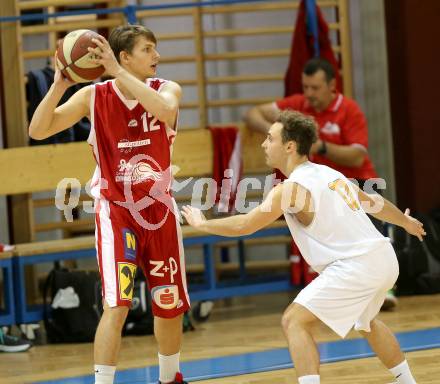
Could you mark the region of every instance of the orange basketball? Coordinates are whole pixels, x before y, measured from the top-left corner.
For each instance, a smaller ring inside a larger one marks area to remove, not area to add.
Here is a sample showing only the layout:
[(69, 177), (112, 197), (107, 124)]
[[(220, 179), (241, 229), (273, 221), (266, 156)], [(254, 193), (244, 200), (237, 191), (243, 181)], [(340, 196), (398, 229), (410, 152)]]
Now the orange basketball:
[(57, 49), (57, 64), (64, 76), (70, 80), (78, 83), (89, 82), (98, 78), (104, 73), (105, 69), (102, 65), (95, 64), (90, 60), (94, 57), (86, 48), (91, 47), (95, 48), (96, 44), (92, 42), (92, 39), (99, 37), (97, 33), (90, 30), (83, 29), (73, 31), (66, 35), (59, 43)]

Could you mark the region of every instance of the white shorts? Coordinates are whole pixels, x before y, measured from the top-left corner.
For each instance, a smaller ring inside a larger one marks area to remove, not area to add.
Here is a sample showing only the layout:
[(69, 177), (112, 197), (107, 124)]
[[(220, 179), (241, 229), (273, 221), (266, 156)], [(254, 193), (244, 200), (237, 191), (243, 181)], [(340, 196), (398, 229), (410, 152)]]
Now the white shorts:
[(358, 330), (370, 332), (370, 323), (377, 315), (384, 301), (387, 291), (393, 287), (397, 279), (399, 271), (397, 258), (393, 248), (390, 243), (386, 243), (373, 252), (360, 256), (336, 261), (330, 264), (322, 271), (320, 275), (299, 293), (294, 302), (305, 307), (340, 336), (344, 338), (353, 326)]

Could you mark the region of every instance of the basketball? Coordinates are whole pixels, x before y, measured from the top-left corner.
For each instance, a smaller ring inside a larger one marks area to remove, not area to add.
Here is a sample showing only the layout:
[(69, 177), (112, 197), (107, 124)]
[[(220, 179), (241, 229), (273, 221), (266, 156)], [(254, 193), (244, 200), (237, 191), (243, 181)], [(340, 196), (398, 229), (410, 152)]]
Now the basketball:
[(73, 31), (66, 35), (59, 43), (57, 49), (57, 63), (58, 67), (66, 78), (74, 82), (79, 83), (89, 82), (98, 78), (104, 73), (105, 69), (102, 65), (98, 65), (92, 62), (93, 54), (88, 51), (88, 47), (96, 48), (96, 44), (92, 42), (92, 38), (98, 38), (99, 35), (95, 32), (90, 30), (82, 29)]

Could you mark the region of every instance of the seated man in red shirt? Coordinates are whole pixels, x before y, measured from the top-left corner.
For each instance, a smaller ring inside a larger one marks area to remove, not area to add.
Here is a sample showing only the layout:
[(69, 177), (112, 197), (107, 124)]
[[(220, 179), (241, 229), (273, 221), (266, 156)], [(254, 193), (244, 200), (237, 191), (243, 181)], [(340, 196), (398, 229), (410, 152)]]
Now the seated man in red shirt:
[(365, 117), (357, 104), (352, 100), (337, 92), (334, 70), (331, 64), (321, 58), (314, 58), (307, 62), (304, 68), (302, 78), (303, 94), (295, 94), (274, 102), (260, 105), (250, 109), (246, 115), (246, 120), (248, 127), (266, 134), (281, 110), (292, 109), (314, 117), (319, 126), (319, 140), (314, 145), (311, 150), (314, 162), (326, 165), (343, 173), (347, 177), (365, 181), (366, 179), (378, 177), (368, 156), (368, 130)]
[[(314, 117), (319, 127), (318, 136), (319, 140), (311, 147), (311, 160), (316, 163), (326, 165), (340, 172), (348, 178), (356, 179), (363, 190), (366, 180), (378, 177), (373, 165), (368, 155), (368, 130), (365, 116), (355, 101), (347, 98), (337, 91), (334, 67), (327, 61), (320, 58), (313, 58), (305, 64), (302, 76), (303, 94), (295, 94), (273, 102), (256, 106), (250, 109), (245, 116), (245, 120), (249, 128), (262, 133), (266, 135), (270, 127), (276, 120), (281, 110), (291, 109)], [(387, 307), (393, 307), (397, 303), (395, 298), (391, 293), (386, 303)]]

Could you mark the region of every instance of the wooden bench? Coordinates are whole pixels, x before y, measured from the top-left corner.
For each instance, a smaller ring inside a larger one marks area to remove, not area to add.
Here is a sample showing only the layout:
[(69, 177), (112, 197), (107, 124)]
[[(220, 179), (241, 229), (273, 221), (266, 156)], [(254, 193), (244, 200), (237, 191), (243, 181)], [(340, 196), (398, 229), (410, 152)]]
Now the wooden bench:
[(3, 272), (3, 295), (2, 299), (3, 307), (0, 313), (0, 325), (6, 325), (15, 324), (15, 310), (13, 276), (13, 252), (9, 251), (5, 252), (0, 252), (0, 267)]
[[(214, 246), (225, 241), (224, 237), (204, 234), (188, 226), (182, 226), (184, 246), (202, 245), (203, 249), (204, 262), (203, 267), (195, 264), (194, 269), (189, 265), (188, 272), (202, 272), (204, 276), (204, 283), (193, 287), (190, 284), (190, 296), (193, 301), (221, 299), (219, 298), (274, 292), (289, 289), (290, 285), (289, 278), (282, 279), (266, 276), (263, 280), (249, 281), (246, 276), (247, 264), (243, 245), (246, 239), (255, 239), (280, 236), (285, 239), (289, 232), (284, 222), (280, 221), (274, 223), (270, 226), (244, 238), (237, 239), (240, 248), (238, 264), (226, 264), (216, 265), (213, 256)], [(28, 265), (72, 259), (78, 259), (96, 257), (94, 236), (80, 238), (57, 240), (17, 245), (14, 254), (13, 262), (14, 270), (14, 288), (16, 304), (16, 322), (21, 323), (37, 322), (42, 319), (43, 313), (41, 305), (28, 306), (26, 295), (25, 267)], [(218, 268), (230, 271), (236, 268), (239, 272), (239, 279), (219, 283), (217, 274)], [(255, 262), (258, 267), (275, 267), (275, 261)], [(281, 267), (287, 268), (288, 264), (284, 262)]]
[[(0, 175), (7, 177), (8, 183), (0, 183), (0, 195), (12, 195), (28, 193), (55, 191), (59, 182), (65, 178), (75, 179), (83, 189), (92, 176), (95, 164), (90, 147), (87, 143), (69, 143), (69, 144), (28, 147), (0, 150)], [(207, 177), (211, 175), (213, 166), (212, 162), (213, 154), (210, 131), (205, 130), (193, 130), (181, 131), (177, 137), (174, 150), (173, 162), (179, 169), (176, 175), (177, 180), (191, 177)], [(259, 148), (264, 136), (248, 131), (242, 127), (243, 165), (245, 174), (268, 174), (271, 170), (265, 165), (262, 149), (259, 157), (255, 150)], [(89, 229), (93, 227), (93, 219), (83, 219), (67, 222), (60, 213), (60, 220), (43, 223), (36, 222), (34, 217), (29, 221), (33, 224), (30, 232), (34, 234), (34, 239), (37, 232), (58, 229), (62, 229), (71, 231)], [(34, 208), (46, 206), (55, 206), (54, 198), (30, 201)], [(90, 196), (84, 195), (80, 199), (80, 205), (86, 200), (91, 200)]]

